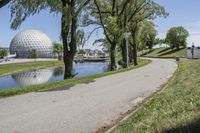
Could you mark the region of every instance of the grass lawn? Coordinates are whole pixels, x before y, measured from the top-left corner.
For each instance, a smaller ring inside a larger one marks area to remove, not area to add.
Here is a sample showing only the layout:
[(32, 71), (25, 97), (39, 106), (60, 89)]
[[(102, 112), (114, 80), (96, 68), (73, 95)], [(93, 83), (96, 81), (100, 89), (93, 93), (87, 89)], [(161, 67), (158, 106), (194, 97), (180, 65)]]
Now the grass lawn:
[(178, 56), (179, 57), (186, 57), (186, 48), (183, 48), (179, 50), (174, 49), (174, 50), (169, 49), (171, 48), (157, 48), (159, 49), (154, 49), (149, 52), (148, 51), (146, 55), (145, 53), (145, 56), (150, 57), (159, 57), (170, 58), (174, 58)]
[(16, 72), (29, 70), (34, 69), (38, 69), (48, 67), (54, 66), (58, 66), (63, 65), (63, 61), (37, 61), (39, 62), (24, 63), (8, 64), (4, 65), (0, 65), (0, 76), (5, 75), (10, 73), (14, 73)]
[(112, 71), (100, 74), (94, 75), (89, 76), (80, 78), (74, 78), (66, 80), (60, 81), (49, 83), (42, 84), (38, 85), (34, 85), (21, 88), (14, 88), (2, 90), (0, 90), (0, 98), (16, 95), (31, 92), (40, 91), (44, 91), (54, 89), (61, 87), (66, 86), (66, 89), (67, 88), (74, 85), (78, 83), (85, 83), (92, 82), (94, 79), (110, 75), (127, 71), (135, 69), (146, 65), (150, 63), (152, 61), (145, 59), (142, 59), (138, 60), (138, 62), (139, 65), (135, 66), (131, 66), (128, 68), (124, 69), (120, 69), (116, 71)]
[(179, 62), (179, 66), (175, 74), (160, 92), (151, 97), (139, 107), (133, 115), (123, 122), (118, 125), (112, 132), (115, 133), (154, 133), (158, 132), (163, 133), (200, 133), (200, 60), (190, 60), (186, 61)]

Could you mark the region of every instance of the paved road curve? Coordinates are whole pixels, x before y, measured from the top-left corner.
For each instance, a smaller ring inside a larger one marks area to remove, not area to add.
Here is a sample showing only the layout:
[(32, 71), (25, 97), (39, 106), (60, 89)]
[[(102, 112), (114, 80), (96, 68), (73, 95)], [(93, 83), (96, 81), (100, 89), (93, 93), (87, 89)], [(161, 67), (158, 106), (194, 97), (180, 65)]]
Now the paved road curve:
[(153, 92), (159, 89), (160, 85), (166, 82), (169, 77), (173, 74), (177, 67), (176, 63), (172, 60), (154, 59), (152, 63), (144, 67), (131, 71), (97, 79), (93, 82), (86, 84), (82, 84), (76, 85), (68, 89), (57, 91), (45, 92), (31, 93), (3, 99), (0, 99), (0, 132), (3, 133), (81, 133), (87, 133), (97, 131), (95, 130), (105, 124), (109, 124), (113, 120), (119, 117), (120, 113), (124, 113), (135, 105), (139, 99), (149, 96)]

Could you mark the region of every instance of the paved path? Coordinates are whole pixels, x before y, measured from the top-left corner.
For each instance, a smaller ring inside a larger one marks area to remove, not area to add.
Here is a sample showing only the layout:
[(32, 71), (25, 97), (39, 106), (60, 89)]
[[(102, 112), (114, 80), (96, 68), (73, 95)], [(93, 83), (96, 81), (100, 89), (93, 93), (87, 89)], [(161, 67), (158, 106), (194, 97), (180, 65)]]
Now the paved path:
[(96, 131), (97, 128), (101, 127), (105, 124), (109, 124), (113, 120), (118, 118), (120, 114), (125, 112), (136, 104), (141, 99), (148, 96), (153, 92), (159, 89), (160, 85), (166, 82), (169, 77), (173, 74), (177, 67), (176, 63), (172, 60), (154, 59), (152, 63), (144, 67), (134, 70), (101, 78), (97, 79), (93, 82), (86, 84), (79, 84), (65, 90), (44, 92), (32, 93), (1, 99), (0, 100), (0, 132), (3, 133), (87, 133)]

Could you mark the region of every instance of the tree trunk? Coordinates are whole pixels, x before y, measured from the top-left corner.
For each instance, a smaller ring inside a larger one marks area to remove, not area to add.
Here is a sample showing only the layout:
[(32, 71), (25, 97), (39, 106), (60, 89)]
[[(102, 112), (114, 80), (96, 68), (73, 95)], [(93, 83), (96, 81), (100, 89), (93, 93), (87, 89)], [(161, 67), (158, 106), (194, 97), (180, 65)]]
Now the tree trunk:
[(111, 71), (117, 70), (116, 69), (116, 65), (115, 54), (116, 44), (114, 41), (111, 45), (111, 49), (110, 53), (111, 55), (110, 56), (110, 60), (111, 62), (110, 67)]
[[(126, 41), (127, 41), (126, 38), (123, 38), (123, 41), (121, 47), (122, 52), (123, 64), (123, 68), (127, 68), (128, 66), (127, 62), (129, 61), (127, 57), (127, 53), (128, 55), (127, 50), (126, 44), (127, 46)], [(125, 12), (123, 18), (124, 16), (124, 21), (122, 26), (120, 27), (123, 29), (126, 27), (127, 23), (127, 17), (126, 13), (127, 15), (127, 11), (125, 8)]]
[(180, 45), (178, 44), (176, 44), (177, 51), (178, 50), (180, 49)]
[(7, 5), (11, 0), (0, 0), (0, 8), (1, 8)]
[[(62, 24), (61, 29), (61, 33), (63, 44), (64, 52), (64, 58), (65, 70), (64, 79), (71, 78), (74, 76), (73, 71), (73, 61), (76, 51), (76, 39), (77, 21), (77, 17), (74, 12), (75, 5), (73, 4), (71, 4), (71, 14), (70, 14), (66, 12), (68, 7), (67, 8), (67, 4), (66, 0), (63, 0), (63, 8), (61, 22)], [(69, 36), (69, 28), (71, 32), (70, 33), (71, 35)], [(68, 39), (70, 36), (70, 41), (69, 43)], [(69, 24), (69, 20), (70, 18), (70, 22)]]
[(130, 47), (129, 60), (130, 64), (133, 64), (134, 62), (134, 60), (133, 49), (134, 48)]
[(132, 40), (133, 41), (131, 45), (132, 45), (133, 53), (133, 57), (135, 67), (137, 64), (138, 66), (137, 55), (137, 49), (136, 38), (137, 32), (136, 34), (137, 30), (137, 24), (136, 27), (135, 27), (131, 30)]
[(121, 47), (121, 51), (123, 63), (123, 68), (126, 68), (127, 66), (127, 54), (126, 45), (126, 41), (124, 38), (123, 41), (120, 47)]
[(64, 57), (65, 71), (64, 75), (64, 79), (71, 78), (74, 76), (73, 71), (73, 58), (68, 56), (70, 56), (70, 54), (65, 54)]
[(134, 43), (133, 48), (133, 52), (134, 64), (135, 66), (138, 65), (137, 56), (137, 46), (135, 42)]

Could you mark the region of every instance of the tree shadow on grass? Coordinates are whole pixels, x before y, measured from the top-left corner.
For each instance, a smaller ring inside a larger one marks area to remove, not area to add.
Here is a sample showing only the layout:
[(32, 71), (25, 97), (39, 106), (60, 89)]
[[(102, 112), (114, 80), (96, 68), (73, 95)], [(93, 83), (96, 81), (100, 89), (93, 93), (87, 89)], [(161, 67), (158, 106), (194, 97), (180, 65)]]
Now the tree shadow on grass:
[(195, 121), (186, 125), (180, 126), (175, 128), (167, 129), (166, 129), (162, 132), (160, 133), (200, 133), (200, 119), (199, 119)]
[(162, 56), (175, 53), (175, 52), (185, 49), (183, 48), (178, 49), (180, 50), (175, 49), (168, 52), (166, 52), (162, 54), (159, 55)]
[[(68, 85), (60, 87), (50, 89), (42, 91), (37, 91), (40, 92), (46, 92), (59, 91), (63, 91), (68, 90), (75, 86), (77, 84), (71, 84), (73, 85)], [(89, 84), (95, 82), (95, 80), (92, 80), (84, 82), (80, 83), (76, 83), (79, 84)]]
[(171, 49), (172, 48), (166, 48), (158, 52), (159, 54), (167, 51)]
[(154, 49), (147, 51), (144, 53), (139, 56), (145, 56), (153, 52), (154, 51), (156, 50)]

